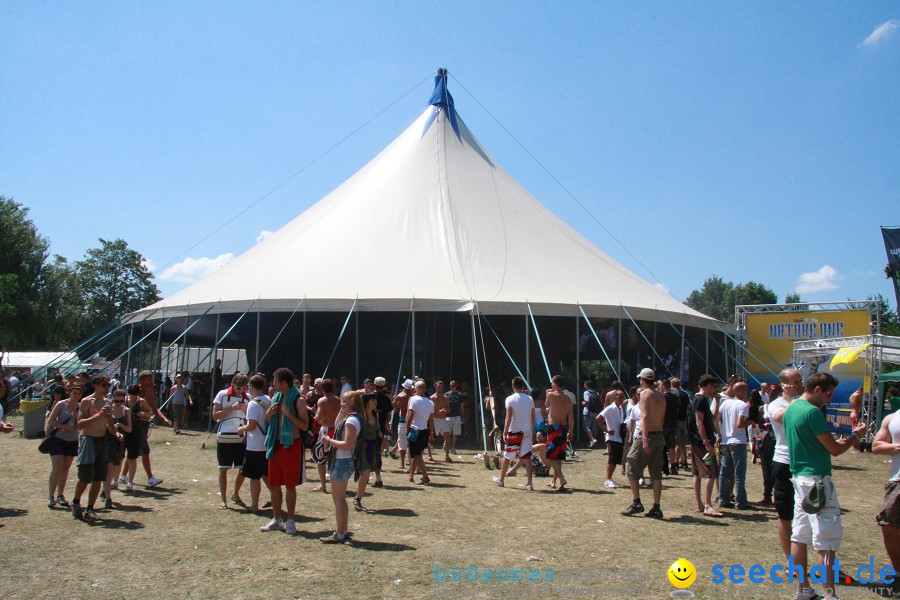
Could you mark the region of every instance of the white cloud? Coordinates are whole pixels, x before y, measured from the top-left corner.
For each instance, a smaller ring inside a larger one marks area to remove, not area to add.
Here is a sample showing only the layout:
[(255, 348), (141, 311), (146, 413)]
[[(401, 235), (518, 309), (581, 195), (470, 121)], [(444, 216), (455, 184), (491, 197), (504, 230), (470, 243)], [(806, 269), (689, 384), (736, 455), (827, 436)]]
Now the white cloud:
[(794, 291), (799, 294), (805, 294), (833, 290), (838, 288), (836, 281), (843, 279), (836, 269), (829, 265), (825, 265), (815, 272), (802, 273), (799, 277)]
[(141, 263), (146, 269), (152, 273), (153, 272), (157, 269), (156, 265), (153, 263), (151, 259), (147, 258), (143, 258), (141, 262)]
[(259, 234), (256, 239), (257, 244), (262, 242), (267, 239), (273, 235), (274, 235), (274, 232), (267, 230), (263, 229)]
[(230, 252), (218, 256), (214, 258), (203, 257), (197, 258), (188, 258), (168, 268), (159, 275), (160, 280), (171, 281), (182, 283), (192, 283), (207, 276), (233, 260), (236, 257)]
[(892, 19), (883, 23), (874, 29), (872, 33), (861, 43), (861, 45), (870, 47), (887, 40), (900, 28), (900, 20), (896, 19)]

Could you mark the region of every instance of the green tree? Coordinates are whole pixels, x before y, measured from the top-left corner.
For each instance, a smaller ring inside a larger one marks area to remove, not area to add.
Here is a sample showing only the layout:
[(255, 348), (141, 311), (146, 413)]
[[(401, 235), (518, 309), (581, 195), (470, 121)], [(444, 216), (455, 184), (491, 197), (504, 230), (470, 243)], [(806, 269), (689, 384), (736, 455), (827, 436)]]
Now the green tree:
[(85, 332), (94, 332), (116, 319), (128, 313), (135, 311), (159, 300), (159, 290), (152, 280), (153, 276), (144, 264), (142, 255), (129, 247), (123, 239), (108, 241), (100, 238), (101, 247), (88, 250), (84, 259), (77, 262), (75, 266), (85, 304)]
[(690, 307), (709, 316), (723, 321), (734, 322), (734, 309), (736, 305), (759, 304), (775, 304), (778, 300), (774, 292), (763, 284), (752, 281), (735, 285), (731, 282), (726, 282), (716, 274), (705, 280), (700, 290), (693, 290), (685, 302)]
[(705, 280), (700, 290), (693, 290), (685, 301), (688, 306), (710, 317), (724, 321), (729, 321), (733, 319), (733, 307), (730, 315), (727, 309), (726, 302), (726, 296), (732, 291), (734, 286), (731, 282), (724, 282), (721, 277), (714, 275)]
[(0, 350), (33, 349), (40, 346), (42, 322), (41, 315), (42, 296), (41, 292), (43, 268), (48, 255), (49, 242), (40, 235), (28, 215), (28, 209), (9, 198), (0, 195)]
[(82, 289), (76, 270), (61, 255), (55, 255), (53, 261), (45, 265), (43, 280), (43, 308), (45, 327), (43, 346), (49, 349), (62, 349), (72, 347), (91, 332), (87, 330)]
[(802, 302), (800, 295), (796, 293), (790, 293), (786, 295), (784, 303), (789, 304), (793, 304)]

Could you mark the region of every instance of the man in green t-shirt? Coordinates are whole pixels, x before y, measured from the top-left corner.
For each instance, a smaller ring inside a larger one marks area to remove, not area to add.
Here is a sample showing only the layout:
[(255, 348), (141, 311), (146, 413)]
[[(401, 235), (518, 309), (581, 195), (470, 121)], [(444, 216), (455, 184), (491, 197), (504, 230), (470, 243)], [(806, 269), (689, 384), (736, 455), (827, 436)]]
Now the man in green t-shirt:
[[(791, 553), (794, 565), (802, 566), (804, 577), (798, 577), (799, 589), (795, 598), (805, 600), (818, 596), (808, 584), (809, 576), (807, 569), (807, 546), (811, 543), (818, 554), (818, 565), (825, 565), (826, 586), (825, 598), (833, 598), (835, 583), (832, 565), (841, 542), (843, 531), (838, 500), (831, 478), (831, 457), (840, 455), (856, 444), (865, 430), (865, 424), (856, 425), (850, 437), (840, 441), (835, 440), (830, 431), (822, 410), (831, 399), (839, 382), (829, 373), (817, 373), (808, 378), (803, 395), (793, 401), (783, 414), (786, 439), (789, 450), (795, 504), (791, 538)], [(803, 501), (819, 480), (824, 485), (825, 505), (818, 513), (810, 514), (803, 510)]]

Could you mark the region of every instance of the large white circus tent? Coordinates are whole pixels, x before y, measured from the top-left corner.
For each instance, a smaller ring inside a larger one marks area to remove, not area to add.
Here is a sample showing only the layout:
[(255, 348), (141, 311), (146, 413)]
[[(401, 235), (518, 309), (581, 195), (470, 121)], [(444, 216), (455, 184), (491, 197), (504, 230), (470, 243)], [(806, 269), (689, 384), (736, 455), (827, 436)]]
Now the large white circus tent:
[[(622, 266), (547, 209), (499, 166), (462, 120), (447, 89), (447, 71), (440, 70), (427, 108), (406, 130), (358, 172), (275, 233), (214, 273), (153, 305), (123, 318), (123, 327), (160, 327), (160, 342), (244, 347), (257, 367), (262, 357), (289, 362), (308, 371), (321, 367), (329, 355), (355, 376), (362, 364), (381, 369), (419, 354), (405, 370), (423, 374), (432, 368), (421, 360), (429, 351), (424, 324), (413, 318), (413, 336), (407, 350), (408, 315), (457, 315), (448, 327), (473, 327), (470, 315), (499, 323), (492, 334), (508, 352), (495, 358), (498, 365), (519, 355), (525, 363), (530, 359), (516, 335), (531, 328), (535, 347), (549, 345), (537, 319), (555, 317), (574, 322), (584, 318), (612, 331), (611, 346), (621, 346), (622, 324), (651, 323), (662, 339), (686, 330), (721, 333), (721, 323), (691, 309)], [(371, 362), (365, 347), (376, 330), (378, 338), (392, 337), (393, 361)], [(472, 339), (456, 341), (458, 357), (467, 352), (468, 371), (472, 371)], [(496, 329), (514, 329), (502, 342)], [(520, 325), (504, 325), (501, 318), (515, 318)], [(638, 333), (652, 346), (646, 326)], [(684, 353), (683, 339), (670, 354)], [(446, 337), (434, 327), (435, 341)], [(322, 347), (314, 351), (308, 346), (317, 341)], [(725, 336), (719, 336), (724, 349), (729, 345)], [(189, 326), (191, 335), (177, 340)], [(236, 317), (248, 315), (238, 327)], [(582, 335), (591, 328), (580, 325)], [(229, 339), (221, 339), (230, 326)], [(348, 327), (349, 315), (357, 320)]]

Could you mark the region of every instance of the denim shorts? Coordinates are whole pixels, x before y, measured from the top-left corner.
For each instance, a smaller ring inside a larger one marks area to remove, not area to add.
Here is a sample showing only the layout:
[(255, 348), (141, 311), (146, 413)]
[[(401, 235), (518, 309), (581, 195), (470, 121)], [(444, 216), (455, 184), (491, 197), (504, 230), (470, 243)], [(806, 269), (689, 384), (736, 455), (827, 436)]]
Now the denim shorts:
[(331, 465), (329, 474), (331, 479), (344, 482), (348, 481), (354, 472), (354, 463), (353, 458), (343, 458), (339, 459), (335, 459)]

